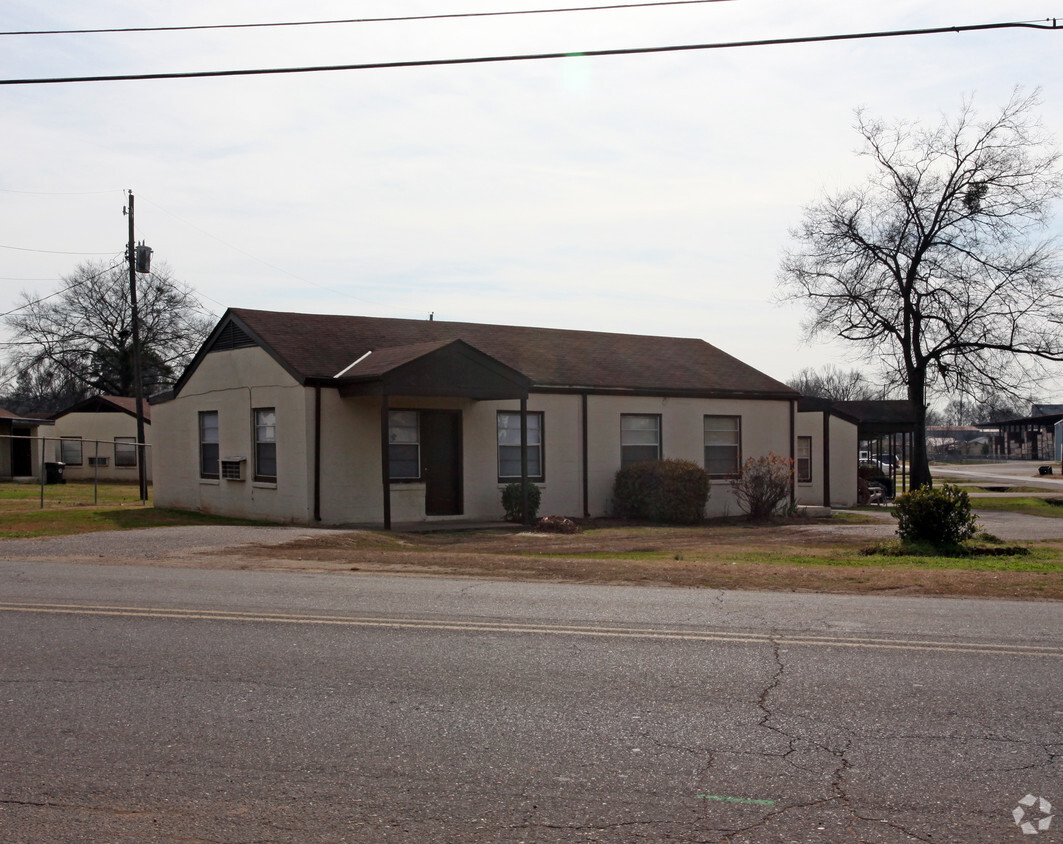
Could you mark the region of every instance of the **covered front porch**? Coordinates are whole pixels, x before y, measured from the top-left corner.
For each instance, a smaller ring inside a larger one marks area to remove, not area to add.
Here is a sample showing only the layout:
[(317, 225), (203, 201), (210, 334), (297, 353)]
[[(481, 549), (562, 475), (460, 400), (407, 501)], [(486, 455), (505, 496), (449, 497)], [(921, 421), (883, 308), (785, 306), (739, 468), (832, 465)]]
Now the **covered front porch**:
[[(519, 400), (520, 436), (520, 475), (523, 489), (528, 483), (528, 399), (531, 383), (529, 378), (461, 340), (393, 348), (365, 355), (335, 377), (328, 386), (336, 388), (342, 399), (373, 397), (378, 399), (380, 476), (383, 529), (391, 530), (396, 509), (402, 522), (413, 514), (440, 520), (462, 517), (465, 513), (464, 436), (465, 414), (461, 408), (441, 407), (439, 400), (452, 399), (468, 403)], [(316, 437), (314, 492), (315, 519), (321, 520), (321, 436)], [(522, 512), (529, 513), (526, 501)]]

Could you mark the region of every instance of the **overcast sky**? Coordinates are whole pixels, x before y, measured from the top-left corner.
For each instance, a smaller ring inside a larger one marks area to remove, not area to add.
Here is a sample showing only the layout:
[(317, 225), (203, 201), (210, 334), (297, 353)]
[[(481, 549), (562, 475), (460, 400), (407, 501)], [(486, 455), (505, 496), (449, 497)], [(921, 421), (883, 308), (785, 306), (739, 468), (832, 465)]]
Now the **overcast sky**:
[[(120, 261), (127, 238), (126, 189), (135, 192), (136, 232), (217, 317), (229, 307), (514, 324), (702, 338), (781, 380), (805, 366), (856, 365), (851, 347), (801, 342), (802, 309), (772, 303), (779, 257), (805, 205), (827, 192), (861, 181), (868, 170), (853, 126), (856, 107), (882, 117), (936, 121), (970, 96), (985, 115), (1001, 107), (1016, 86), (1042, 89), (1041, 116), (1059, 140), (1063, 134), (1063, 25), (1057, 33), (1025, 29), (636, 55), (225, 78), (0, 86), (0, 312), (17, 306), (20, 292), (46, 296), (84, 259)], [(701, 44), (1019, 21), (1040, 21), (1063, 10), (1043, 0), (858, 3), (847, 0), (730, 0), (649, 8), (431, 20), (181, 32), (0, 36), (0, 79), (312, 66)], [(541, 9), (585, 4), (536, 0), (319, 0), (162, 3), (139, 0), (5, 0), (0, 9), (0, 31), (229, 24)]]

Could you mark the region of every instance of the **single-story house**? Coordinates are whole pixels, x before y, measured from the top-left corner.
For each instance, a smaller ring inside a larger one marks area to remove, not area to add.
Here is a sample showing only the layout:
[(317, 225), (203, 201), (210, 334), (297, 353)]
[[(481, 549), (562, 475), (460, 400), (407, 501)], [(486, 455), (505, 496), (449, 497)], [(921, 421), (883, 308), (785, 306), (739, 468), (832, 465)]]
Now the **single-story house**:
[(155, 443), (154, 488), (156, 505), (303, 524), (383, 524), (443, 519), (496, 520), (502, 517), (501, 490), (525, 476), (541, 488), (540, 514), (608, 516), (615, 473), (624, 464), (641, 459), (684, 458), (705, 466), (713, 479), (708, 514), (740, 513), (730, 485), (746, 458), (774, 453), (795, 458), (798, 393), (702, 340), (483, 324), (229, 309), (171, 391), (151, 399)]
[[(69, 480), (139, 481), (138, 464), (136, 403), (134, 398), (117, 396), (97, 395), (76, 403), (52, 416), (55, 427), (54, 436), (58, 438), (57, 460), (65, 464), (64, 477)], [(150, 420), (150, 406), (146, 400), (143, 405), (146, 478), (150, 481), (152, 464), (151, 453), (152, 434)]]
[(51, 427), (53, 423), (49, 420), (33, 417), (21, 416), (0, 408), (0, 480), (8, 481), (17, 480), (29, 480), (40, 481), (42, 469), (42, 457), (51, 460), (50, 452), (42, 450), (41, 427)]
[(795, 471), (797, 487), (797, 502), (802, 505), (829, 507), (850, 507), (858, 504), (858, 488), (857, 457), (859, 438), (859, 419), (839, 407), (839, 403), (826, 399), (803, 396), (798, 403)]

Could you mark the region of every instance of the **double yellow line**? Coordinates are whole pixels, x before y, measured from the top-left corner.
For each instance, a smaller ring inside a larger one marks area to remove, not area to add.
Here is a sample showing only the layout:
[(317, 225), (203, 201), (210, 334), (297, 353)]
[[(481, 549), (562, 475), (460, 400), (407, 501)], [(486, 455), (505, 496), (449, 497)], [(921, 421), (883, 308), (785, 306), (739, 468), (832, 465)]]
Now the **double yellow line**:
[(647, 627), (613, 627), (559, 624), (364, 616), (307, 615), (180, 608), (6, 602), (0, 601), (0, 612), (182, 620), (197, 620), (425, 630), (621, 638), (784, 646), (799, 646), (982, 654), (1008, 656), (1063, 657), (1063, 646), (1020, 645), (1008, 643), (824, 636), (780, 633), (757, 633), (702, 630), (675, 630)]

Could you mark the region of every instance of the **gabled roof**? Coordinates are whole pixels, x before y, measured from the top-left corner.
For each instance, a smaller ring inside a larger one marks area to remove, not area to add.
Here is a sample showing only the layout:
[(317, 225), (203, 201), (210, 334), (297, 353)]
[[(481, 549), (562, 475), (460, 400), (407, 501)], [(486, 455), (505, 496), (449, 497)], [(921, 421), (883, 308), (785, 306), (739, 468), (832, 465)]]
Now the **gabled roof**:
[(19, 423), (34, 426), (55, 424), (51, 420), (15, 414), (3, 408), (0, 408), (0, 419), (8, 423)]
[[(71, 413), (123, 413), (136, 417), (136, 399), (132, 397), (101, 395), (96, 395), (76, 403), (54, 414), (51, 418), (54, 420)], [(143, 414), (145, 422), (150, 424), (150, 407), (145, 400), (143, 406)]]
[(369, 352), (374, 353), (364, 361), (409, 361), (420, 346), (426, 354), (456, 339), (528, 379), (532, 390), (605, 392), (657, 395), (676, 395), (797, 399), (797, 392), (700, 339), (690, 339), (472, 323), (289, 313), (244, 309), (229, 309), (175, 387), (176, 395), (207, 353), (252, 345), (261, 346), (300, 383), (342, 387), (344, 379), (336, 377)]

